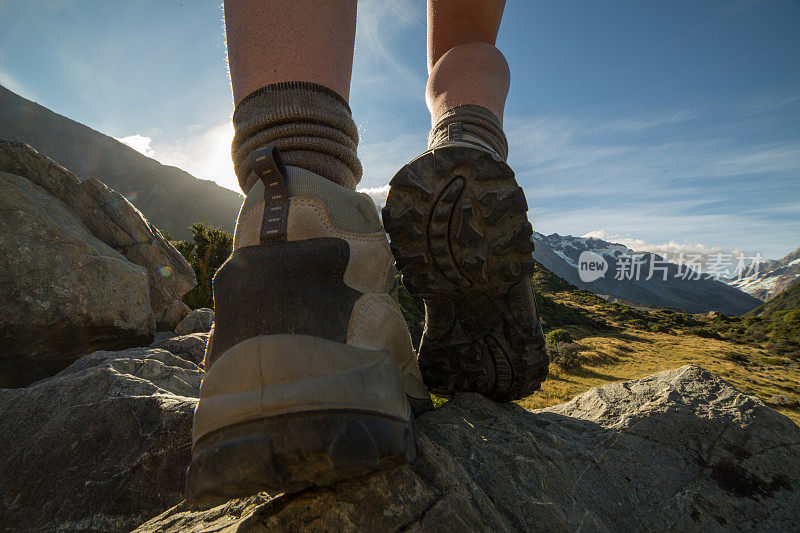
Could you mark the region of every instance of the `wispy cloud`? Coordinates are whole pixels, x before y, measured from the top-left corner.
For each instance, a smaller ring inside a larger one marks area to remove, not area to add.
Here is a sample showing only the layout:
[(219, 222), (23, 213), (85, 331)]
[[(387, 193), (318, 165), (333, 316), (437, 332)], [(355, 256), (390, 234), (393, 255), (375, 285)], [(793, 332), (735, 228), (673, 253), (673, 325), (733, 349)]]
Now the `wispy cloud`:
[(361, 183), (362, 187), (378, 187), (387, 184), (398, 170), (414, 157), (426, 149), (426, 139), (424, 135), (405, 133), (383, 142), (367, 143), (362, 144), (359, 149), (359, 155), (364, 169), (364, 173)]
[(424, 4), (407, 0), (363, 0), (358, 3), (358, 17), (354, 71), (354, 77), (359, 82), (356, 88), (372, 90), (376, 85), (384, 92), (389, 89), (417, 97), (423, 94), (426, 80), (402, 59), (403, 54), (399, 54), (397, 49), (405, 44), (397, 42), (399, 33), (411, 26), (425, 24), (425, 15)]
[(133, 135), (117, 138), (115, 139), (129, 146), (135, 150), (151, 158), (155, 158), (155, 153), (151, 147), (152, 138), (138, 134), (133, 134)]
[(17, 94), (27, 99), (34, 101), (38, 100), (36, 94), (31, 90), (6, 68), (2, 65), (0, 65), (0, 85)]
[(748, 256), (753, 256), (754, 252), (746, 252), (737, 248), (733, 249), (727, 249), (721, 246), (715, 246), (697, 242), (679, 242), (673, 239), (667, 242), (655, 243), (629, 235), (611, 234), (603, 230), (595, 230), (581, 236), (585, 238), (595, 238), (614, 243), (620, 243), (637, 252), (652, 252), (670, 258), (678, 257), (682, 254), (686, 256), (698, 256), (702, 258), (701, 263), (718, 254), (723, 254), (735, 257), (741, 254)]
[(511, 163), (532, 207), (531, 215), (539, 231), (578, 234), (601, 230), (628, 239), (640, 239), (654, 251), (665, 245), (652, 243), (698, 242), (710, 249), (733, 249), (756, 243), (764, 255), (775, 256), (795, 247), (800, 239), (800, 206), (797, 201), (796, 179), (800, 171), (800, 140), (776, 140), (749, 144), (728, 131), (704, 131), (689, 122), (703, 117), (693, 112), (679, 111), (658, 116), (626, 116), (606, 121), (574, 119), (570, 117), (508, 117), (506, 124), (511, 146)]

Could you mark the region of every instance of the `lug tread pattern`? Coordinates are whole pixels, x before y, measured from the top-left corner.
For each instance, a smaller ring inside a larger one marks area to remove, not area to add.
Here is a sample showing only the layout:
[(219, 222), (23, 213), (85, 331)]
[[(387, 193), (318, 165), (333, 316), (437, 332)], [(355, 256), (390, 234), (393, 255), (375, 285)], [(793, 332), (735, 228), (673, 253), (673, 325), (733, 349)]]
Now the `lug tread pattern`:
[(548, 374), (548, 363), (543, 336), (529, 280), (533, 270), (532, 226), (527, 219), (528, 208), (524, 192), (516, 183), (513, 172), (506, 163), (489, 152), (472, 146), (450, 145), (428, 151), (401, 169), (390, 182), (391, 187), (382, 215), (403, 280), (408, 290), (421, 295), (426, 303), (426, 325), (419, 351), (419, 365), (427, 386), (434, 393), (448, 397), (460, 391), (479, 392), (493, 399), (507, 401), (524, 397), (539, 389)]

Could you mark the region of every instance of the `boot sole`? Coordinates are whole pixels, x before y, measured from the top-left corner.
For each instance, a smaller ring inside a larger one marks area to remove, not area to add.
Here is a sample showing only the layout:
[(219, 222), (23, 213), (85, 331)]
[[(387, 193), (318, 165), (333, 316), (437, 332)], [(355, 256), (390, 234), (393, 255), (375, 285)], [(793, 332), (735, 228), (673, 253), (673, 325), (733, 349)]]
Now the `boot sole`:
[(402, 168), (390, 182), (390, 190), (382, 216), (405, 288), (424, 297), (426, 308), (426, 327), (419, 349), (419, 364), (425, 383), (432, 392), (446, 397), (462, 391), (479, 392), (494, 400), (507, 401), (527, 396), (538, 390), (548, 374), (548, 359), (530, 280), (534, 265), (533, 257), (532, 228), (527, 219), (528, 206), (523, 191), (516, 182), (513, 171), (503, 160), (484, 150), (457, 144), (429, 150)]
[(267, 418), (226, 427), (204, 436), (195, 444), (192, 461), (187, 472), (186, 499), (197, 505), (211, 505), (261, 492), (296, 492), (314, 485), (322, 486), (413, 461), (416, 456), (416, 435), (413, 420), (401, 420), (374, 413), (340, 411), (303, 413)]

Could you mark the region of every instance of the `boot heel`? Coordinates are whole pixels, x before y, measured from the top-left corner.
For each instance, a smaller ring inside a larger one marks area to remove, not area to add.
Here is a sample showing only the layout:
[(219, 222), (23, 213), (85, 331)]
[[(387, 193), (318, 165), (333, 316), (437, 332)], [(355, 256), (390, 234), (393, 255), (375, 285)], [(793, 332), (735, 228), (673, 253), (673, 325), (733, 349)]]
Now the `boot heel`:
[(186, 490), (187, 499), (196, 504), (211, 504), (262, 491), (273, 492), (295, 492), (313, 485), (323, 485), (413, 461), (416, 456), (414, 419), (406, 421), (371, 413), (340, 411), (301, 413), (267, 418), (226, 427), (205, 436), (195, 444), (193, 460), (188, 468)]

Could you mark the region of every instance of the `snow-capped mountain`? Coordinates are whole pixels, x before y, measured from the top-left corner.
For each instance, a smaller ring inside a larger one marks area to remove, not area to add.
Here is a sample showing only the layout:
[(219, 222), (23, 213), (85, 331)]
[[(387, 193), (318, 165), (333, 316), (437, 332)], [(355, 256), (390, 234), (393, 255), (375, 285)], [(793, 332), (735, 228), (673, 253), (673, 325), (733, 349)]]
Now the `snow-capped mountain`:
[[(535, 245), (534, 258), (546, 268), (574, 285), (603, 296), (651, 306), (671, 308), (696, 313), (715, 311), (726, 314), (737, 315), (748, 312), (763, 303), (756, 298), (724, 283), (704, 276), (698, 279), (694, 272), (671, 262), (656, 254), (640, 254), (623, 245), (593, 238), (541, 234), (534, 232)], [(605, 264), (605, 274), (592, 281), (584, 281), (592, 277), (586, 259)]]
[(740, 279), (726, 280), (728, 284), (764, 301), (770, 300), (785, 290), (800, 278), (800, 247), (777, 261), (768, 261), (761, 264), (758, 272)]

